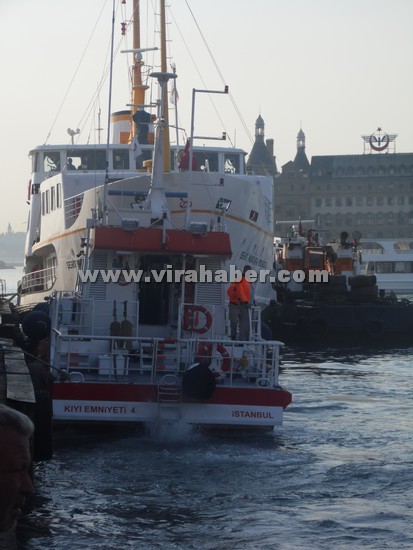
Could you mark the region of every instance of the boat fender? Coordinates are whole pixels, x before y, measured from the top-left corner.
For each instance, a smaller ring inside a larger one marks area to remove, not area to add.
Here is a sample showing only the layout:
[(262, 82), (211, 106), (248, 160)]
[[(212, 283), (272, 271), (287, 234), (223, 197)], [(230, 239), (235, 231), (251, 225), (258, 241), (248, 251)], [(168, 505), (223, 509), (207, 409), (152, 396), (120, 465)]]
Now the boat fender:
[(32, 310), (23, 318), (22, 323), (22, 329), (25, 335), (30, 338), (34, 340), (41, 340), (45, 338), (50, 334), (51, 326), (51, 322), (50, 318), (44, 311), (38, 310)]
[(201, 363), (196, 363), (188, 368), (183, 375), (182, 380), (182, 391), (185, 396), (191, 399), (202, 400), (207, 400), (211, 398), (215, 390), (216, 384), (215, 376), (209, 368), (209, 367)]
[(272, 333), (271, 329), (266, 323), (262, 322), (261, 325), (261, 333), (262, 339), (266, 340), (267, 341), (272, 340)]
[(326, 319), (319, 317), (315, 318), (311, 318), (307, 325), (307, 329), (310, 335), (317, 338), (326, 336), (328, 332), (328, 324)]
[(384, 326), (382, 321), (378, 320), (369, 320), (365, 325), (365, 331), (368, 337), (376, 339), (381, 337), (384, 333)]
[[(197, 305), (189, 305), (185, 306), (183, 323), (183, 327), (185, 331), (194, 332), (199, 334), (203, 334), (208, 331), (212, 324), (212, 318), (211, 314), (209, 310), (203, 306)], [(198, 312), (204, 314), (205, 321), (203, 325), (199, 326), (195, 326), (195, 320), (196, 316), (194, 314)]]

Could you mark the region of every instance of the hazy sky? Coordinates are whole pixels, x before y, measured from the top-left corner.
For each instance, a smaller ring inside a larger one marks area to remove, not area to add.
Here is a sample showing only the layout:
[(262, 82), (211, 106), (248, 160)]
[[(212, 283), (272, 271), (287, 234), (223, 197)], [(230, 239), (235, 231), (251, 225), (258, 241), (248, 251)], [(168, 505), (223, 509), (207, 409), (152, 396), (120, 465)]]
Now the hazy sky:
[[(363, 154), (362, 134), (371, 134), (380, 126), (389, 133), (397, 133), (396, 152), (412, 152), (413, 90), (413, 2), (409, 0), (201, 0), (168, 0), (169, 49), (177, 68), (179, 122), (189, 135), (192, 88), (222, 89), (224, 84), (229, 84), (231, 97), (213, 96), (220, 119), (205, 94), (197, 95), (196, 134), (219, 136), (224, 128), (235, 144), (250, 152), (252, 144), (244, 126), (253, 137), (257, 115), (264, 117), (266, 138), (274, 138), (278, 168), (294, 158), (296, 150), (296, 136), (301, 124), (306, 135), (307, 155)], [(112, 0), (0, 0), (1, 94), (1, 132), (2, 198), (0, 202), (0, 232), (4, 232), (10, 220), (15, 231), (25, 230), (27, 214), (26, 195), (30, 172), (28, 153), (32, 147), (45, 143), (68, 143), (67, 127), (82, 129), (80, 142), (97, 142), (97, 111), (101, 108), (102, 141), (106, 140), (108, 83), (99, 92), (99, 105), (93, 101), (103, 74), (110, 41)], [(112, 110), (124, 109), (129, 102), (128, 57), (118, 53), (115, 62)], [(155, 40), (145, 11), (155, 3), (141, 0), (142, 46), (152, 46)], [(131, 32), (121, 44), (121, 0), (116, 0), (117, 14), (115, 48), (124, 49), (132, 46)], [(127, 0), (126, 7), (129, 17), (132, 0)]]

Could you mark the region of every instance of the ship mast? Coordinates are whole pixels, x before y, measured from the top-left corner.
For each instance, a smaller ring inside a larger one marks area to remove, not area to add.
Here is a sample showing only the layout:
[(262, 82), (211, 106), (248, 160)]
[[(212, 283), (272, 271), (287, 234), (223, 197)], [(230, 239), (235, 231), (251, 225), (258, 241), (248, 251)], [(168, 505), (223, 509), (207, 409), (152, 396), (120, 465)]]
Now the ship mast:
[[(131, 116), (134, 114), (134, 110), (139, 106), (143, 108), (145, 101), (145, 93), (149, 86), (142, 84), (142, 65), (143, 67), (142, 55), (139, 51), (134, 54), (134, 63), (132, 69), (132, 99)], [(133, 50), (139, 50), (141, 47), (140, 32), (140, 11), (139, 0), (134, 0), (133, 17)], [(131, 142), (134, 135), (134, 123), (131, 119)]]
[[(168, 96), (167, 90), (164, 91), (167, 92), (162, 94), (163, 107), (162, 111), (164, 120), (163, 129), (164, 127), (163, 136), (164, 164), (164, 172), (170, 172), (170, 146), (169, 123)], [(161, 39), (161, 73), (167, 73), (166, 39), (166, 25), (165, 4), (165, 0), (160, 0), (160, 25), (161, 31), (160, 35)]]

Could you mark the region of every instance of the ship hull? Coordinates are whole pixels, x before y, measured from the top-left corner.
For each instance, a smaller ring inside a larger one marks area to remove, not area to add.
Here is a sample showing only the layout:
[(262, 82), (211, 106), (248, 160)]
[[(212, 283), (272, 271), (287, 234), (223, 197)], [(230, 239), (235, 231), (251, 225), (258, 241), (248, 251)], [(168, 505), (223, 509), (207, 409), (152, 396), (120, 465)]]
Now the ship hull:
[(90, 383), (86, 384), (70, 383), (55, 383), (53, 389), (53, 417), (56, 422), (65, 423), (83, 423), (87, 422), (112, 423), (157, 423), (161, 421), (179, 421), (190, 424), (204, 426), (221, 426), (271, 428), (282, 424), (283, 410), (291, 401), (291, 395), (288, 391), (281, 389), (249, 388), (245, 387), (217, 387), (212, 397), (204, 401), (197, 401), (179, 396), (179, 390), (171, 400), (162, 400), (157, 384), (110, 384)]

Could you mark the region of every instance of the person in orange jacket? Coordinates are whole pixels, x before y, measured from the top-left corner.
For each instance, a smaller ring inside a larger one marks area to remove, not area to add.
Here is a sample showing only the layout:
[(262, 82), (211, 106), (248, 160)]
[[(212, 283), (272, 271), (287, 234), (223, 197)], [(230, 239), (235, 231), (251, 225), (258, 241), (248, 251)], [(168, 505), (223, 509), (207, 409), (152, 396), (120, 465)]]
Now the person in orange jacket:
[(237, 333), (239, 328), (239, 340), (249, 340), (250, 327), (249, 308), (251, 303), (252, 295), (251, 283), (245, 278), (246, 271), (251, 270), (251, 267), (247, 265), (244, 268), (241, 280), (237, 282), (232, 282), (227, 291), (227, 293), (229, 300), (229, 317), (231, 332), (231, 340), (237, 340)]

